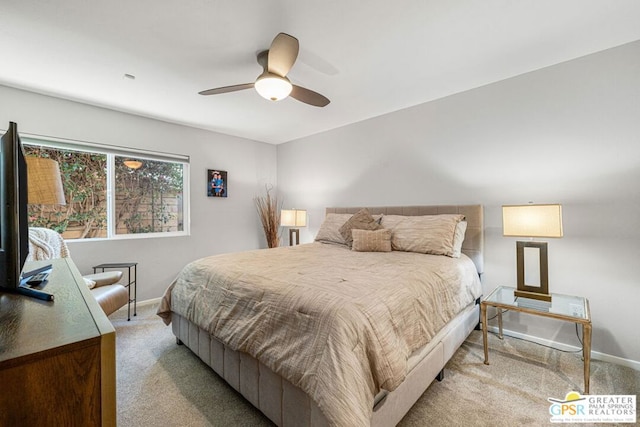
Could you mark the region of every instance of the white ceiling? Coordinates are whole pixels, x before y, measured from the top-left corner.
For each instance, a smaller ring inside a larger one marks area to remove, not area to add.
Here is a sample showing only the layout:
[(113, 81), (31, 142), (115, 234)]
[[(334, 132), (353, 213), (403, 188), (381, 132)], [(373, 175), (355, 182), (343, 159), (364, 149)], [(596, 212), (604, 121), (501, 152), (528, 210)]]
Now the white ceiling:
[[(387, 0), (106, 0), (0, 0), (0, 84), (16, 87), (153, 118), (276, 144), (281, 143), (380, 115), (640, 39), (640, 0), (411, 0), (394, 2)], [(275, 103), (262, 98), (253, 90), (204, 97), (197, 93), (203, 89), (252, 82), (262, 71), (254, 55), (267, 47), (278, 32), (287, 32), (300, 40), (300, 55), (288, 77), (295, 83), (326, 95), (332, 102), (325, 108), (312, 107), (290, 98)], [(124, 78), (124, 74), (135, 75), (135, 80)]]

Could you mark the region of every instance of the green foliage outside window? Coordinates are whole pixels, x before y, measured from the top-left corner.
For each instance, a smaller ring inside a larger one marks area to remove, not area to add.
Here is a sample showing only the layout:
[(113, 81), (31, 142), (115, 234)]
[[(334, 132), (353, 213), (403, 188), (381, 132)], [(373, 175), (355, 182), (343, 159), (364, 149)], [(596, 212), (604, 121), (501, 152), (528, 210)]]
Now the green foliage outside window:
[(79, 238), (102, 237), (106, 235), (107, 214), (106, 207), (106, 167), (107, 155), (101, 154), (64, 150), (52, 148), (24, 145), (26, 155), (49, 158), (55, 160), (59, 163), (65, 195), (66, 205), (29, 205), (28, 209), (31, 226), (50, 228), (63, 233), (70, 227), (79, 227)]
[[(183, 226), (181, 214), (182, 209), (171, 209), (176, 203), (180, 204), (182, 200), (183, 176), (182, 164), (148, 160), (141, 160), (142, 166), (137, 169), (131, 169), (124, 164), (125, 158), (115, 157), (116, 185), (116, 234), (128, 233), (126, 234), (175, 231), (183, 231)], [(121, 230), (123, 223), (127, 231)]]
[[(28, 145), (24, 145), (26, 155), (50, 158), (59, 162), (67, 205), (62, 206), (46, 205), (29, 205), (30, 226), (43, 227), (56, 230), (67, 238), (84, 238), (107, 237), (107, 191), (108, 155), (102, 154)], [(153, 233), (160, 232), (183, 231), (183, 164), (140, 159), (142, 166), (135, 170), (124, 165), (125, 158), (115, 156), (115, 187), (113, 192), (115, 199), (114, 209), (115, 217), (114, 229), (116, 234)]]

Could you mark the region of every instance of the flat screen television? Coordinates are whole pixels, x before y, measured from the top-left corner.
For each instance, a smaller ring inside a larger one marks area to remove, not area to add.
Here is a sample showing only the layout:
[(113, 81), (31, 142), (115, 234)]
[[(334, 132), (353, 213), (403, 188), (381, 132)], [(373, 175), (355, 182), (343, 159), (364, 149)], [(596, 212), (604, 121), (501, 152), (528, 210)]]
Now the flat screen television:
[(0, 152), (0, 291), (13, 292), (30, 296), (45, 300), (53, 300), (52, 295), (29, 285), (29, 280), (39, 273), (45, 273), (52, 268), (48, 266), (29, 272), (22, 272), (29, 250), (29, 234), (27, 209), (28, 199), (27, 165), (24, 153), (15, 122), (10, 122), (8, 129), (1, 139)]

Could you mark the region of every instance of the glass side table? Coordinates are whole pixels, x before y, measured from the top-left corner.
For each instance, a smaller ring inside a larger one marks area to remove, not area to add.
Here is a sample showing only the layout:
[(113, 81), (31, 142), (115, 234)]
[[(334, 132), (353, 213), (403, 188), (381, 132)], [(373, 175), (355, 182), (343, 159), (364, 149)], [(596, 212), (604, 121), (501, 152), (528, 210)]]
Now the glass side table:
[[(128, 271), (128, 282), (124, 285), (128, 290), (129, 297), (128, 306), (128, 321), (130, 320), (131, 314), (131, 304), (133, 301), (134, 307), (134, 316), (136, 316), (137, 282), (137, 262), (126, 262), (122, 263), (106, 263), (95, 266), (93, 266), (93, 272), (97, 273), (100, 268), (102, 273), (107, 269), (119, 269), (121, 270), (126, 268)], [(133, 299), (131, 292), (133, 287)], [(133, 269), (133, 275), (131, 274)]]
[(499, 339), (503, 339), (502, 318), (502, 309), (562, 320), (582, 325), (583, 339), (584, 383), (584, 393), (589, 394), (591, 340), (592, 325), (588, 299), (583, 297), (558, 294), (552, 294), (552, 301), (548, 302), (514, 296), (515, 287), (497, 286), (481, 303), (481, 315), (485, 364), (489, 364), (488, 356), (487, 311), (488, 306), (497, 308), (498, 313)]

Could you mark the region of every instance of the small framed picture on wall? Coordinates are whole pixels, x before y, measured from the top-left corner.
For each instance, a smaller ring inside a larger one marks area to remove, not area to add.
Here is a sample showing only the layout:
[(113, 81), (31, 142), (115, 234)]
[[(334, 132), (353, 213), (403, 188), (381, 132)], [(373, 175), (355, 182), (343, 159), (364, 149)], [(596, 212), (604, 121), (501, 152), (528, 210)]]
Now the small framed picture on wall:
[(207, 176), (207, 193), (208, 197), (228, 197), (228, 178), (227, 171), (222, 170), (218, 169), (208, 169)]

